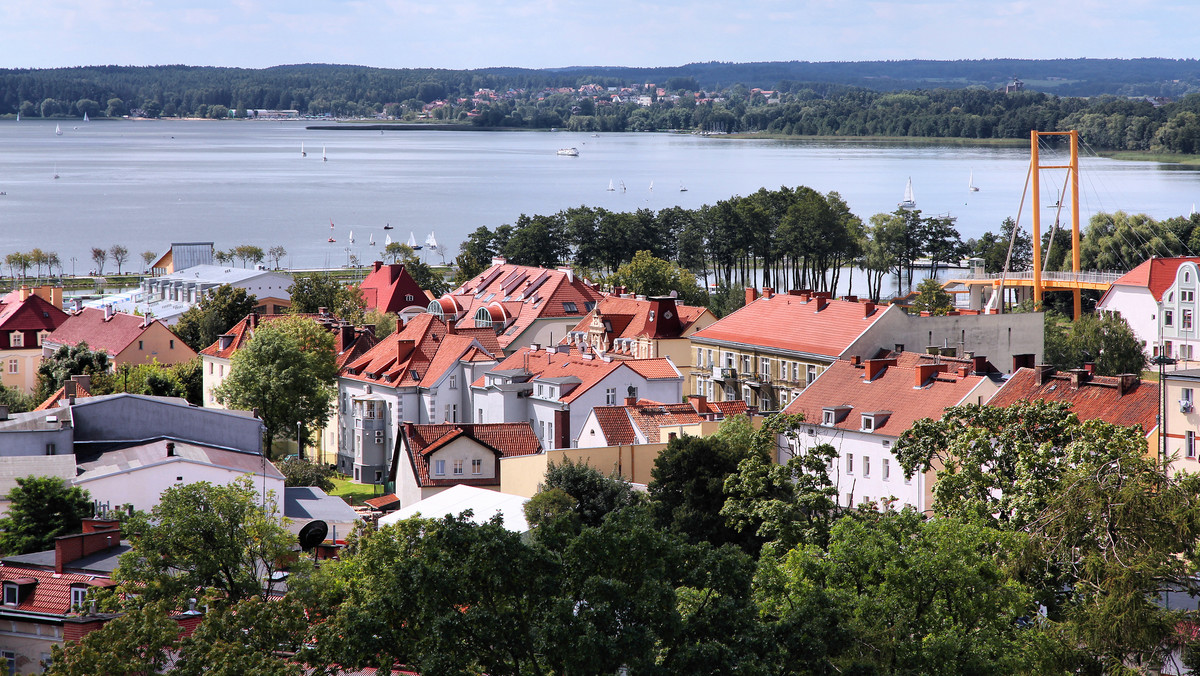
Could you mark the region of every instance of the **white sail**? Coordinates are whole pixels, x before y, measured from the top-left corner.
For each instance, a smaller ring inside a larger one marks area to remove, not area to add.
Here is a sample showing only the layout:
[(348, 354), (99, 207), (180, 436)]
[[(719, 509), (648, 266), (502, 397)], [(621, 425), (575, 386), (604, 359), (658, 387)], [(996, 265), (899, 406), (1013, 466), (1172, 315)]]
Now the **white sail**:
[(375, 243), (373, 234), (371, 234), (369, 240), (369, 246), (375, 246)]
[(393, 243), (391, 239), (390, 234), (388, 234), (385, 239), (385, 247), (389, 246)]
[(302, 141), (301, 148), (301, 153), (302, 157), (306, 157), (306, 153), (303, 142)]
[(426, 244), (430, 249), (437, 250), (438, 248), (438, 244), (436, 240), (433, 232), (431, 231), (430, 235), (426, 238)]
[(350, 230), (349, 233), (348, 238), (348, 242), (351, 244), (355, 243), (354, 242), (354, 235), (353, 230)]
[(650, 191), (653, 191), (654, 187), (654, 185), (653, 181), (650, 181), (649, 188)]
[(613, 191), (615, 190), (614, 185), (612, 180), (610, 179), (609, 185), (608, 186), (607, 191)]
[(322, 159), (323, 161), (327, 161), (326, 150), (324, 145), (323, 144), (322, 151)]
[(911, 177), (909, 177), (905, 187), (904, 198), (898, 205), (901, 209), (913, 209), (916, 205), (912, 186)]
[(407, 245), (415, 250), (419, 248), (419, 247), (415, 238), (415, 233), (410, 230), (410, 237), (408, 240)]
[(979, 191), (979, 188), (974, 185), (973, 180), (973, 172), (972, 170), (969, 176), (968, 189), (972, 192)]
[(83, 121), (86, 122), (90, 122), (88, 114), (85, 112), (83, 117)]
[(60, 136), (62, 135), (62, 131), (60, 125), (55, 124), (57, 125), (56, 126), (55, 134)]

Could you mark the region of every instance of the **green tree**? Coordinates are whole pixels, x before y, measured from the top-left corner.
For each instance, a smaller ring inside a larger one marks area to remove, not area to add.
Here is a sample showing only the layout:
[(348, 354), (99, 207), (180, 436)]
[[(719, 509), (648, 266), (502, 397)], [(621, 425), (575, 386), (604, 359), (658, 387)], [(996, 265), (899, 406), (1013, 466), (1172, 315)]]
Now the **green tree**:
[(26, 394), (19, 388), (0, 385), (0, 405), (7, 406), (10, 413), (17, 413), (31, 411), (40, 403), (32, 394)]
[(168, 600), (181, 604), (200, 589), (215, 589), (231, 604), (254, 597), (265, 600), (271, 595), (274, 582), (271, 576), (290, 555), (294, 538), (280, 523), (282, 517), (272, 492), (265, 495), (256, 488), (251, 478), (244, 477), (226, 485), (197, 482), (172, 486), (162, 493), (160, 501), (149, 514), (138, 512), (125, 524), (132, 549), (121, 557), (113, 578), (126, 585), (135, 585), (147, 601)]
[(124, 263), (128, 258), (128, 249), (121, 245), (115, 244), (109, 249), (109, 253), (118, 267), (118, 275), (122, 274), (122, 267)]
[(107, 352), (90, 350), (85, 341), (73, 346), (62, 345), (48, 357), (44, 357), (38, 368), (37, 377), (38, 383), (35, 396), (38, 401), (44, 401), (60, 388), (71, 376), (87, 374), (96, 377), (107, 372), (110, 366)]
[(953, 302), (949, 294), (943, 288), (941, 282), (931, 277), (922, 281), (917, 288), (917, 294), (912, 303), (912, 309), (917, 312), (928, 312), (933, 315), (944, 315), (953, 309)]
[(279, 268), (282, 259), (287, 256), (287, 250), (281, 245), (276, 245), (269, 248), (266, 255), (272, 260), (273, 266), (276, 270)]
[(91, 250), (91, 257), (97, 266), (95, 274), (102, 275), (105, 262), (106, 262), (109, 254), (107, 250), (97, 247), (93, 247)]
[(224, 284), (204, 295), (196, 306), (191, 307), (181, 315), (174, 328), (175, 332), (183, 342), (196, 351), (202, 350), (216, 341), (219, 336), (225, 333), (254, 310), (258, 299), (243, 288)]
[(148, 250), (141, 253), (141, 257), (144, 264), (144, 272), (149, 274), (151, 265), (158, 257), (158, 253)]
[(549, 463), (544, 481), (539, 488), (539, 492), (559, 489), (574, 500), (573, 510), (578, 516), (581, 524), (585, 526), (598, 526), (609, 513), (640, 503), (641, 495), (635, 492), (629, 482), (616, 474), (606, 476), (586, 462), (575, 462), (566, 457), (561, 464)]
[(254, 596), (233, 604), (220, 602), (212, 603), (202, 622), (191, 635), (181, 640), (179, 646), (180, 658), (170, 673), (185, 676), (296, 676), (307, 673), (302, 664), (287, 657), (302, 652), (310, 627), (304, 608), (292, 594), (279, 599), (266, 600)]
[(233, 249), (233, 256), (241, 261), (244, 268), (250, 263), (257, 264), (263, 261), (266, 255), (261, 247), (253, 245), (239, 245)]
[(285, 478), (285, 485), (289, 487), (317, 487), (327, 492), (333, 490), (335, 486), (332, 479), (336, 472), (332, 466), (320, 464), (297, 458), (290, 457), (276, 465)]
[(681, 303), (692, 305), (703, 305), (707, 299), (705, 292), (698, 285), (695, 277), (692, 273), (669, 261), (654, 257), (649, 251), (643, 250), (637, 252), (631, 261), (620, 266), (617, 270), (607, 281), (614, 286), (625, 286), (629, 293), (650, 296), (670, 295), (672, 291), (677, 293)]
[(307, 429), (319, 429), (325, 427), (335, 395), (334, 386), (337, 369), (332, 334), (310, 319), (302, 317), (286, 317), (260, 325), (248, 343), (234, 355), (228, 376), (216, 392), (217, 400), (229, 408), (256, 409), (263, 423), (266, 455), (270, 458), (275, 437), (295, 438), (297, 422)]
[(14, 279), (18, 277), (18, 271), (21, 278), (25, 277), (27, 271), (32, 261), (29, 254), (18, 252), (13, 252), (6, 256), (5, 261), (10, 269), (10, 274)]
[(333, 276), (326, 274), (315, 274), (296, 277), (293, 283), (288, 289), (292, 305), (292, 312), (308, 314), (315, 313), (322, 307), (340, 319), (360, 324), (366, 304), (357, 286), (347, 286)]
[(127, 110), (122, 99), (113, 97), (107, 100), (105, 113), (107, 117), (120, 117), (126, 114)]
[(1060, 370), (1082, 368), (1085, 363), (1094, 363), (1097, 374), (1110, 376), (1128, 373), (1139, 374), (1145, 368), (1146, 362), (1143, 342), (1138, 339), (1124, 319), (1117, 313), (1085, 314), (1073, 322), (1068, 322), (1061, 314), (1047, 311), (1045, 315), (1045, 360)]
[(745, 544), (745, 536), (727, 523), (720, 513), (726, 499), (724, 487), (727, 478), (736, 472), (742, 460), (756, 452), (746, 447), (735, 447), (716, 437), (700, 438), (686, 435), (672, 440), (659, 456), (651, 473), (652, 480), (648, 488), (652, 513), (660, 527), (682, 534), (692, 542), (709, 542), (715, 545), (730, 543)]
[(130, 608), (123, 614), (83, 637), (80, 641), (51, 646), (52, 664), (44, 673), (54, 676), (90, 676), (94, 674), (110, 674), (116, 676), (139, 676), (162, 673), (171, 662), (172, 652), (177, 649), (182, 627), (168, 615), (173, 606), (167, 603), (150, 603)]
[(998, 233), (987, 232), (977, 240), (969, 240), (965, 246), (971, 255), (983, 259), (986, 272), (990, 274), (1001, 273), (1005, 268), (1006, 261), (1011, 272), (1020, 272), (1029, 270), (1032, 263), (1032, 236), (1023, 230), (1017, 230), (1014, 240), (1013, 230), (1017, 227), (1013, 218), (1005, 218)]
[(7, 555), (23, 554), (54, 549), (54, 540), (59, 536), (79, 532), (81, 520), (92, 515), (93, 507), (89, 493), (58, 477), (44, 477), (31, 476), (17, 479), (17, 485), (7, 495), (10, 504), (7, 515), (0, 520), (0, 549)]

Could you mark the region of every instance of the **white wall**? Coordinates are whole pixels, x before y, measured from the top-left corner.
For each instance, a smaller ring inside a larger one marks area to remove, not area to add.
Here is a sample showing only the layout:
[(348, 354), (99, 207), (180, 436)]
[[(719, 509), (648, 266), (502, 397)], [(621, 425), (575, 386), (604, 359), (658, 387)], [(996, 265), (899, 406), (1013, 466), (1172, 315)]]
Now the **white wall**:
[[(228, 484), (245, 475), (241, 472), (192, 461), (180, 457), (164, 458), (162, 462), (121, 473), (108, 475), (92, 479), (82, 476), (75, 478), (74, 484), (90, 492), (93, 500), (109, 503), (113, 508), (126, 504), (133, 504), (136, 509), (148, 511), (158, 504), (162, 492), (172, 486), (205, 481), (215, 484)], [(284, 481), (280, 478), (266, 477), (266, 490), (275, 492), (276, 499), (282, 514)], [(263, 483), (262, 474), (256, 474), (253, 478), (256, 489), (261, 490)]]
[(1140, 287), (1122, 286), (1113, 286), (1097, 306), (1097, 311), (1114, 311), (1119, 313), (1127, 322), (1138, 339), (1146, 342), (1145, 351), (1147, 355), (1152, 354), (1153, 346), (1158, 343), (1158, 324), (1159, 304), (1148, 289)]
[[(925, 476), (916, 473), (910, 480), (906, 480), (898, 459), (891, 453), (897, 437), (845, 430), (817, 425), (802, 425), (795, 445), (802, 450), (824, 443), (830, 444), (839, 453), (829, 473), (838, 490), (838, 505), (847, 506), (848, 494), (853, 507), (868, 497), (876, 501), (891, 496), (896, 498), (895, 509), (911, 506), (921, 511), (925, 510)], [(790, 459), (788, 450), (781, 450), (779, 460), (783, 464)], [(870, 475), (864, 474), (864, 459), (869, 459)], [(853, 455), (853, 471), (847, 467), (847, 457)], [(889, 475), (885, 479), (884, 464), (886, 459)]]

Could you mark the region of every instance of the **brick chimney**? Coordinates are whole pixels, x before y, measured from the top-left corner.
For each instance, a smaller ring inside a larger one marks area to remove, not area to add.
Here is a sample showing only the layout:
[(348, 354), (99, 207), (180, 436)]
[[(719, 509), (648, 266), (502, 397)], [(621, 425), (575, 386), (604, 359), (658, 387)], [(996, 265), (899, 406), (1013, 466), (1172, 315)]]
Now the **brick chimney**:
[(868, 301), (863, 304), (864, 312), (864, 319), (873, 315), (876, 309), (876, 303)]
[(1123, 396), (1137, 387), (1140, 383), (1140, 376), (1137, 374), (1121, 374), (1117, 376), (1118, 382), (1118, 395)]
[(773, 297), (775, 289), (771, 287), (763, 287), (762, 292), (762, 297), (765, 299), (769, 299)]
[(380, 261), (374, 261), (372, 265), (372, 272), (378, 272), (382, 266), (382, 262)]
[(1081, 369), (1069, 369), (1070, 380), (1072, 387), (1078, 388), (1087, 383), (1090, 379), (1090, 375), (1086, 369), (1079, 368)]
[(55, 570), (56, 574), (62, 574), (65, 567), (72, 562), (96, 553), (120, 545), (121, 531), (119, 526), (104, 529), (94, 528), (90, 533), (85, 525), (85, 532), (55, 538)]
[(868, 381), (872, 381), (878, 376), (882, 375), (888, 366), (893, 366), (897, 363), (895, 359), (871, 359), (865, 361), (866, 367), (866, 377)]
[(1038, 385), (1043, 385), (1047, 383), (1055, 373), (1055, 370), (1053, 366), (1048, 364), (1041, 364), (1034, 367), (1037, 378)]
[(986, 356), (975, 355), (971, 357), (973, 370), (976, 375), (986, 375), (987, 364), (987, 360)]
[(815, 308), (814, 312), (820, 312), (826, 307), (828, 303), (828, 299), (824, 296), (818, 296), (814, 299), (815, 301)]
[(71, 376), (71, 380), (78, 384), (78, 386), (90, 392), (91, 388), (91, 374), (80, 374)]
[(915, 370), (915, 379), (914, 388), (922, 388), (928, 380), (935, 374), (944, 370), (945, 365), (941, 364), (927, 363), (920, 363)]
[(175, 445), (173, 441), (169, 441), (165, 443), (166, 457), (175, 457)]
[(630, 407), (635, 406), (637, 402), (637, 398), (628, 396), (624, 398), (624, 405)]
[(758, 298), (757, 289), (748, 286), (745, 290), (745, 304), (748, 305), (754, 302)]
[(1095, 362), (1086, 362), (1083, 366), (1084, 370), (1086, 370), (1090, 377), (1095, 375)]
[(452, 317), (448, 317), (445, 319), (446, 331), (446, 335), (456, 335), (456, 319)]
[(688, 402), (699, 415), (707, 414), (709, 411), (707, 399), (706, 395), (690, 395), (688, 398)]

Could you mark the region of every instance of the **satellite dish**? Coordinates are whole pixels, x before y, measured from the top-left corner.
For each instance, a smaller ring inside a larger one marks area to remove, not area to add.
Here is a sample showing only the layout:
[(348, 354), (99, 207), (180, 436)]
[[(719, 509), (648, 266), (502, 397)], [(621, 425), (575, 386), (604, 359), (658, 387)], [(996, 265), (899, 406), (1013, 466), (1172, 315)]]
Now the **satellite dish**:
[(298, 534), (298, 538), (301, 549), (306, 552), (312, 550), (324, 540), (328, 532), (328, 526), (326, 522), (322, 520), (314, 520), (302, 527)]

